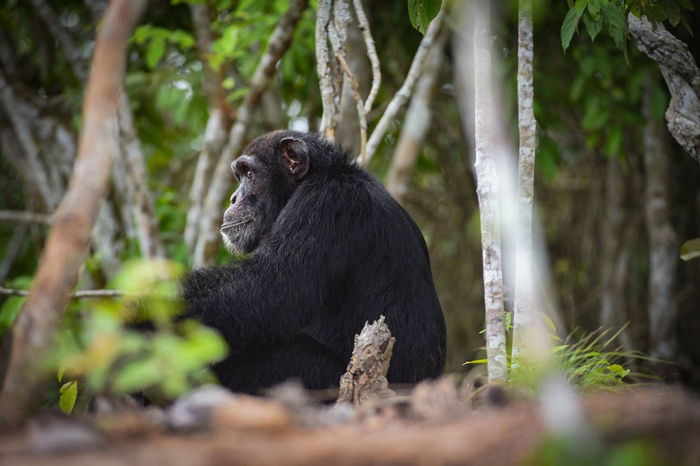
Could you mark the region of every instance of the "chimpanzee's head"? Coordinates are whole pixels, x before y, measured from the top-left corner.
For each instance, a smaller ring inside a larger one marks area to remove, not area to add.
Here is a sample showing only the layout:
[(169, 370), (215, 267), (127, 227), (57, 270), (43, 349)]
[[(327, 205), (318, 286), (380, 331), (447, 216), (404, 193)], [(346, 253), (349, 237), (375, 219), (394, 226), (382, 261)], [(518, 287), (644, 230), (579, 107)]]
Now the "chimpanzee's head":
[(232, 194), (229, 207), (224, 213), (221, 233), (227, 249), (234, 254), (245, 254), (253, 251), (272, 227), (277, 217), (309, 170), (309, 151), (303, 134), (289, 131), (278, 131), (261, 137), (250, 143), (241, 156), (233, 162), (231, 167), (239, 185), (238, 189)]

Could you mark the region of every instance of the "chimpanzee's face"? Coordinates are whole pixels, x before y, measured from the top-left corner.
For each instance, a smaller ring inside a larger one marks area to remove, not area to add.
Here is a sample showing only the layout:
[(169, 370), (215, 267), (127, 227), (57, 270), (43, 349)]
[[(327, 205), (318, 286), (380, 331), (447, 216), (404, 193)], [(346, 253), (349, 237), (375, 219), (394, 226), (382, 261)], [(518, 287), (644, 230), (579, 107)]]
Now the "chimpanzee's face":
[(305, 143), (299, 139), (287, 138), (281, 140), (273, 134), (253, 141), (239, 158), (233, 162), (231, 167), (239, 185), (238, 189), (232, 194), (229, 207), (224, 213), (221, 233), (227, 249), (233, 254), (245, 254), (254, 251), (273, 226), (279, 214), (297, 187), (298, 182), (308, 169), (308, 155)]

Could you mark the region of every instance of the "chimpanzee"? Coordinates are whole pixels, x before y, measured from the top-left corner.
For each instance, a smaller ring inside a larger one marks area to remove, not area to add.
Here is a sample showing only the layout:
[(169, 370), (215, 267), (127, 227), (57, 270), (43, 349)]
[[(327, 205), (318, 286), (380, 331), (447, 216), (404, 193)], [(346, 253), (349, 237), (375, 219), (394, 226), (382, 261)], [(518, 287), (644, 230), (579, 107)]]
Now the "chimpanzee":
[(228, 249), (234, 254), (250, 254), (231, 266), (198, 268), (183, 280), (184, 314), (218, 330), (230, 345), (231, 355), (213, 368), (223, 385), (234, 391), (251, 393), (294, 377), (310, 389), (337, 387), (350, 359), (355, 336), (367, 321), (371, 322), (383, 315), (396, 340), (388, 374), (389, 383), (411, 383), (441, 375), (445, 360), (446, 331), (443, 314), (434, 288), (426, 245), (418, 227), (405, 211), (370, 173), (359, 166), (337, 145), (313, 134), (285, 130), (269, 133), (253, 141), (231, 167), (240, 185), (230, 198), (230, 207), (225, 211), (221, 233)]

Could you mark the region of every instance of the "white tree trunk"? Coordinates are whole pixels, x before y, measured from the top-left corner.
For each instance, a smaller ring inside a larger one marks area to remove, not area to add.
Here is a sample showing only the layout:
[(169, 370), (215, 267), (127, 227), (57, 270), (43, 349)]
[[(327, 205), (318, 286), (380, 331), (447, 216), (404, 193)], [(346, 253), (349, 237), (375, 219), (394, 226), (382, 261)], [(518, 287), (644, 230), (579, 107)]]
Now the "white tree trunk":
[(513, 322), (513, 358), (518, 357), (523, 350), (525, 339), (525, 328), (532, 319), (533, 289), (532, 276), (533, 272), (532, 259), (532, 225), (536, 147), (536, 122), (533, 110), (534, 95), (533, 86), (533, 56), (534, 52), (532, 12), (532, 0), (519, 0), (518, 56), (518, 108), (520, 141), (519, 150), (517, 205), (516, 251), (515, 296)]
[(501, 264), (499, 184), (493, 146), (493, 101), (491, 84), (491, 43), (489, 2), (480, 0), (474, 16), (475, 25), (474, 30), (475, 139), (477, 192), (480, 210), (486, 330), (487, 365), (489, 382), (501, 383), (507, 379), (507, 369), (503, 283)]
[(644, 111), (647, 123), (644, 135), (644, 157), (646, 178), (645, 187), (645, 221), (649, 244), (650, 267), (649, 278), (649, 305), (648, 309), (650, 342), (649, 353), (651, 357), (668, 360), (673, 360), (677, 348), (676, 331), (677, 306), (674, 297), (675, 274), (678, 261), (678, 241), (670, 220), (670, 189), (671, 181), (668, 168), (671, 153), (666, 128), (659, 122), (654, 121), (650, 111), (650, 92), (646, 91), (644, 102)]

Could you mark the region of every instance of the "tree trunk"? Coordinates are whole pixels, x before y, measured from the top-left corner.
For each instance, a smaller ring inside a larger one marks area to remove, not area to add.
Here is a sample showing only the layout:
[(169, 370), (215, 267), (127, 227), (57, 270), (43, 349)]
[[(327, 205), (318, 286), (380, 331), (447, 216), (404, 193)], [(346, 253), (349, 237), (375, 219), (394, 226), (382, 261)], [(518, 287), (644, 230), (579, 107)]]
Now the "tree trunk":
[(536, 122), (533, 110), (534, 95), (533, 84), (533, 57), (534, 53), (532, 9), (532, 0), (519, 0), (518, 56), (518, 107), (520, 140), (517, 201), (516, 246), (515, 296), (513, 318), (513, 358), (518, 357), (524, 347), (526, 329), (532, 318), (533, 288), (532, 276), (533, 272), (532, 255), (533, 242), (532, 231), (536, 147)]
[[(627, 220), (625, 201), (626, 197), (625, 182), (619, 160), (610, 156), (607, 160), (606, 187), (606, 199), (607, 203), (602, 233), (602, 262), (600, 275), (602, 288), (600, 308), (600, 325), (607, 329), (619, 330), (626, 321), (626, 282), (629, 251), (628, 230), (624, 227)], [(627, 332), (622, 332), (621, 337), (623, 347), (627, 350), (632, 349)]]
[(649, 305), (648, 309), (650, 342), (649, 353), (651, 357), (667, 360), (674, 360), (677, 346), (676, 329), (677, 306), (674, 297), (675, 277), (678, 260), (678, 240), (670, 220), (671, 199), (670, 187), (672, 182), (669, 172), (669, 167), (671, 152), (667, 130), (660, 122), (654, 121), (650, 108), (650, 85), (644, 96), (644, 113), (647, 123), (644, 135), (644, 160), (646, 177), (644, 202), (645, 206), (645, 222), (649, 244), (650, 267), (649, 276)]
[(77, 158), (69, 189), (54, 217), (54, 222), (29, 296), (13, 327), (12, 347), (6, 375), (0, 396), (0, 424), (14, 423), (42, 404), (46, 386), (42, 364), (53, 343), (55, 332), (69, 301), (69, 295), (75, 285), (84, 260), (92, 228), (96, 220), (108, 183), (113, 158), (118, 152), (117, 101), (124, 77), (126, 62), (125, 50), (131, 33), (146, 4), (145, 0), (112, 0), (97, 38), (92, 68), (83, 108), (83, 126)]
[(489, 382), (496, 383), (506, 382), (507, 373), (503, 279), (502, 277), (500, 232), (499, 182), (495, 159), (493, 139), (493, 103), (491, 73), (491, 42), (489, 1), (479, 0), (474, 12), (474, 38), (475, 140), (477, 188), (481, 222), (482, 252), (486, 330), (486, 341), (488, 376)]

